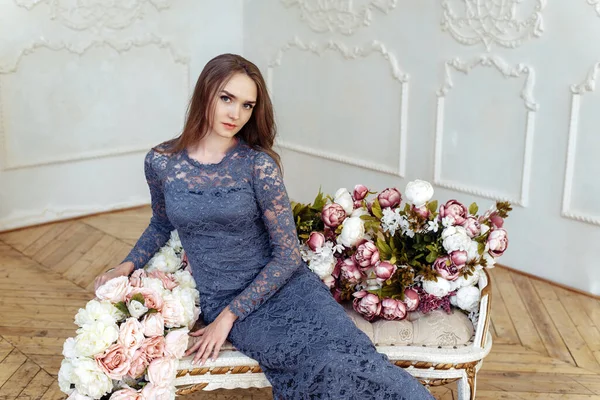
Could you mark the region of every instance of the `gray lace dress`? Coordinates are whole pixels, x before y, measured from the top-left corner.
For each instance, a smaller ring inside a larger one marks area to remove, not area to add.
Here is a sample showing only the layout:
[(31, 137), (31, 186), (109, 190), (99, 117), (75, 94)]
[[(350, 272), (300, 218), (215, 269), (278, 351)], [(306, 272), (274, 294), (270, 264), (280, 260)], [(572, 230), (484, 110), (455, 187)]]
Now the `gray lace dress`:
[(238, 317), (227, 339), (240, 351), (258, 361), (272, 387), (274, 399), (304, 399), (433, 399), (426, 389), (406, 372), (390, 363), (385, 355), (378, 353), (368, 337), (356, 327), (317, 276), (311, 272), (301, 258), (293, 217), (281, 174), (272, 158), (265, 153), (253, 149), (240, 140), (218, 164), (203, 164), (191, 158), (186, 151), (166, 155), (151, 149), (145, 158), (145, 172), (151, 195), (153, 215), (149, 225), (125, 260), (133, 262), (140, 269), (168, 239), (171, 231), (177, 229), (190, 262), (199, 292), (203, 319), (208, 325), (227, 305)]

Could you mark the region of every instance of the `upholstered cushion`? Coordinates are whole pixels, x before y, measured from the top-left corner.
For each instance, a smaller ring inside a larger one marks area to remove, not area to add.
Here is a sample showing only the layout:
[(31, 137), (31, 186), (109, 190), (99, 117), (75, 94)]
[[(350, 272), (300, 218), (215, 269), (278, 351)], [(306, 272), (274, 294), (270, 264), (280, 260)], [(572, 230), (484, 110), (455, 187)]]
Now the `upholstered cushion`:
[[(374, 344), (380, 346), (401, 345), (451, 346), (456, 346), (468, 343), (473, 335), (474, 331), (472, 323), (464, 313), (454, 310), (450, 315), (442, 310), (436, 310), (426, 314), (419, 312), (410, 312), (406, 320), (394, 321), (380, 320), (373, 322), (366, 321), (361, 315), (354, 311), (351, 304), (345, 304), (344, 308), (349, 316), (360, 329), (371, 339)], [(221, 350), (236, 350), (230, 342), (226, 341)], [(195, 330), (204, 326), (200, 320), (193, 329)], [(190, 346), (196, 339), (191, 337)]]

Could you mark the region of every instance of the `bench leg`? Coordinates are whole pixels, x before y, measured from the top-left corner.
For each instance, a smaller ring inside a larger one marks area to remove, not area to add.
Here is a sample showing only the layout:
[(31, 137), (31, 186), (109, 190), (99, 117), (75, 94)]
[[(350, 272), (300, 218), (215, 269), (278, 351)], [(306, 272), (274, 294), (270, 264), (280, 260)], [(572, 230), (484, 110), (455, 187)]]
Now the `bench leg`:
[(458, 400), (475, 400), (476, 382), (476, 367), (473, 365), (466, 368), (462, 378), (458, 382)]

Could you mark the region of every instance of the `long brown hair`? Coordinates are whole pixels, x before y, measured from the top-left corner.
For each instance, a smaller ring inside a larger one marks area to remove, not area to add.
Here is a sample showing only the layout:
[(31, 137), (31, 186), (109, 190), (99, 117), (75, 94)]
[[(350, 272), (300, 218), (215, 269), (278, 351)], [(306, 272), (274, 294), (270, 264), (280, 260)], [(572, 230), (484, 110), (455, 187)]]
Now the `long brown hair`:
[(276, 133), (276, 127), (272, 105), (263, 76), (257, 66), (239, 55), (231, 54), (222, 54), (212, 59), (206, 64), (197, 81), (187, 112), (186, 122), (183, 131), (180, 136), (166, 143), (166, 148), (158, 151), (171, 153), (179, 152), (196, 143), (209, 132), (211, 120), (216, 104), (217, 93), (221, 91), (232, 76), (237, 73), (243, 73), (253, 80), (257, 88), (257, 96), (256, 103), (250, 118), (237, 134), (241, 138), (253, 149), (263, 151), (272, 157), (277, 164), (281, 168), (280, 156), (272, 149)]

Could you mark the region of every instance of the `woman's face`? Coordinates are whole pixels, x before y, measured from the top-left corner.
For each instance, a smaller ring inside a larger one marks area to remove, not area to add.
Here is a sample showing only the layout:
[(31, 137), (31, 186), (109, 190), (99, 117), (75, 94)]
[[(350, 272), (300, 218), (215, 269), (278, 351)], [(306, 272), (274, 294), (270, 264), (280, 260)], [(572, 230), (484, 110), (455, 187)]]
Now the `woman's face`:
[(226, 138), (233, 138), (247, 122), (251, 117), (257, 98), (257, 87), (253, 80), (245, 74), (237, 73), (232, 76), (221, 91), (216, 94), (214, 113), (211, 122), (211, 134), (217, 135)]

